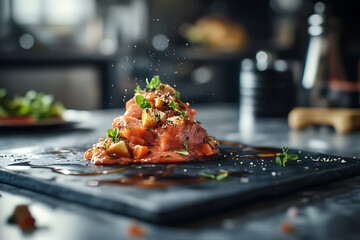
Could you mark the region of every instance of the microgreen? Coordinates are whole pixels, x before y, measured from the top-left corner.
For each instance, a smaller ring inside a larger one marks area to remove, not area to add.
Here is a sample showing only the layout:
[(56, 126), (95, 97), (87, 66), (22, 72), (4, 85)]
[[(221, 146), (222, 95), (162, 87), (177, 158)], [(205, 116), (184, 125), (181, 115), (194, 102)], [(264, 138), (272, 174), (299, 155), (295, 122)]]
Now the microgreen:
[[(282, 153), (276, 153), (276, 163), (280, 166), (285, 167), (285, 163), (286, 163), (288, 159), (294, 160), (298, 159), (298, 155), (294, 154), (288, 154), (288, 149), (290, 148), (286, 147), (283, 147), (282, 149)], [(280, 158), (283, 157), (283, 159)]]
[(177, 153), (183, 155), (189, 155), (189, 152), (185, 151), (174, 151)]
[(180, 99), (180, 92), (178, 91), (177, 90), (175, 95), (177, 99)]
[(171, 107), (176, 111), (180, 113), (181, 115), (181, 116), (185, 117), (185, 112), (179, 110), (178, 107), (177, 103), (173, 100), (172, 99), (169, 105)]
[(186, 151), (188, 148), (188, 140), (186, 140), (183, 142), (183, 146), (184, 144)]
[(229, 176), (227, 175), (229, 175), (227, 171), (223, 171), (217, 174), (211, 174), (203, 172), (200, 172), (200, 175), (207, 178), (213, 179), (219, 181), (223, 180)]
[(137, 85), (137, 86), (134, 90), (135, 93), (140, 93), (143, 91), (141, 90), (139, 85)]
[(146, 108), (152, 108), (152, 104), (148, 102), (148, 101), (144, 96), (140, 95), (136, 95), (135, 98), (136, 103), (139, 105), (142, 110)]
[(108, 137), (112, 140), (111, 141), (115, 143), (120, 140), (121, 136), (122, 135), (118, 135), (119, 129), (117, 126), (116, 129), (115, 127), (113, 131), (113, 129), (108, 129), (107, 132)]
[(147, 84), (146, 87), (151, 91), (155, 91), (161, 82), (158, 75), (157, 75), (153, 77), (149, 83), (147, 78), (146, 81)]

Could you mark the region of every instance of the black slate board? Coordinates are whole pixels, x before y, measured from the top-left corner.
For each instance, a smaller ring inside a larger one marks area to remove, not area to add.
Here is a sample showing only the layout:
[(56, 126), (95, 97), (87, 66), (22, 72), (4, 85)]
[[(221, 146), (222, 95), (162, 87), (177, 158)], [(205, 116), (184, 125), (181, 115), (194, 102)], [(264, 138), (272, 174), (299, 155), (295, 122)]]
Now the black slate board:
[[(168, 164), (146, 164), (133, 166), (127, 170), (106, 175), (88, 176), (63, 175), (52, 170), (56, 169), (66, 171), (94, 172), (105, 171), (122, 167), (121, 165), (114, 165), (94, 166), (82, 158), (84, 149), (76, 148), (10, 150), (5, 154), (0, 154), (0, 181), (9, 184), (28, 189), (55, 197), (106, 210), (157, 223), (168, 223), (190, 219), (194, 219), (216, 211), (228, 209), (237, 206), (244, 206), (251, 201), (265, 199), (323, 183), (360, 174), (360, 160), (299, 151), (289, 151), (300, 155), (298, 160), (288, 162), (286, 167), (281, 167), (276, 164), (274, 157), (268, 158), (233, 158), (234, 155), (252, 155), (253, 153), (243, 151), (239, 148), (222, 145), (220, 148), (223, 154), (228, 156), (205, 162), (194, 162), (177, 164), (172, 174), (176, 176), (199, 176), (200, 172), (217, 173), (222, 170), (233, 171), (247, 171), (252, 173), (238, 176), (230, 176), (226, 179), (221, 181), (212, 180), (195, 183), (159, 188), (141, 188), (133, 186), (115, 186), (107, 185), (91, 186), (90, 182), (102, 180), (117, 179), (130, 172), (165, 169)], [(225, 150), (236, 149), (241, 152), (231, 154)]]

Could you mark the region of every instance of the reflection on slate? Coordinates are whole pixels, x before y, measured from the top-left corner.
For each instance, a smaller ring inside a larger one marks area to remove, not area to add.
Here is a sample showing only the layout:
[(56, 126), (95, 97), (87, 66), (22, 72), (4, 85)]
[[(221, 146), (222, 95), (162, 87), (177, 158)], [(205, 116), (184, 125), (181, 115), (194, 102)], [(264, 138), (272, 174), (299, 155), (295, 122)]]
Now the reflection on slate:
[[(227, 210), (271, 197), (334, 180), (360, 174), (360, 160), (298, 151), (289, 151), (299, 155), (299, 159), (294, 161), (289, 160), (286, 167), (281, 167), (276, 164), (273, 153), (274, 149), (265, 149), (246, 147), (236, 144), (228, 145), (221, 145), (222, 156), (215, 160), (204, 162), (194, 162), (174, 164), (91, 165), (88, 160), (83, 159), (83, 149), (72, 148), (39, 150), (34, 148), (33, 152), (19, 154), (9, 150), (9, 154), (0, 154), (0, 181), (45, 194), (102, 209), (157, 223), (168, 223), (183, 220), (190, 220), (223, 210)], [(220, 181), (204, 177), (200, 173), (217, 174), (227, 170), (228, 177)], [(259, 154), (256, 158), (252, 157)]]

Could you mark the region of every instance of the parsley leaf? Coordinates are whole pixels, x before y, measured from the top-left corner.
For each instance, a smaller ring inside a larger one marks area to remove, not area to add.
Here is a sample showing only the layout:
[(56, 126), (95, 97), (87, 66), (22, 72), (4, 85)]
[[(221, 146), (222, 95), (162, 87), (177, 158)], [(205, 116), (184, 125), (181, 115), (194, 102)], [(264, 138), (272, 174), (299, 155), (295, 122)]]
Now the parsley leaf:
[(183, 146), (184, 144), (186, 151), (188, 148), (188, 140), (186, 140), (183, 142)]
[(177, 153), (183, 155), (189, 155), (189, 152), (185, 151), (174, 151)]
[(111, 141), (115, 143), (120, 140), (121, 136), (122, 135), (118, 135), (119, 129), (117, 126), (116, 128), (112, 129), (108, 129), (107, 132), (108, 137), (112, 140)]
[(176, 111), (180, 113), (182, 117), (185, 117), (185, 112), (179, 110), (178, 107), (177, 103), (173, 100), (172, 99), (169, 105), (171, 107)]
[(140, 95), (136, 95), (135, 98), (136, 103), (139, 105), (142, 110), (146, 108), (152, 108), (152, 104), (148, 102), (148, 101), (144, 96)]
[(137, 85), (137, 86), (134, 90), (135, 93), (140, 93), (143, 91), (141, 90), (139, 85)]
[(146, 87), (151, 91), (155, 91), (161, 82), (158, 75), (157, 75), (153, 77), (149, 83), (147, 78), (146, 81), (147, 84)]
[[(294, 160), (298, 159), (298, 155), (294, 154), (288, 154), (288, 152), (289, 148), (287, 147), (283, 147), (282, 149), (282, 153), (276, 153), (276, 163), (280, 166), (285, 167), (285, 163), (286, 163), (288, 159)], [(283, 159), (280, 158), (283, 157)]]

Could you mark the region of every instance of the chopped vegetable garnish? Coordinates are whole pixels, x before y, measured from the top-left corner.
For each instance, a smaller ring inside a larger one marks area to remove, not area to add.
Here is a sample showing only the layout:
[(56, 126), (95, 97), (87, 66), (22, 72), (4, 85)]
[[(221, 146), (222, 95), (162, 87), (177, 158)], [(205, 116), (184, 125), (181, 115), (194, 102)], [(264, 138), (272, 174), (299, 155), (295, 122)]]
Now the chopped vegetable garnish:
[(176, 151), (176, 153), (183, 155), (188, 155), (190, 154), (186, 151)]
[[(298, 159), (298, 155), (294, 154), (288, 154), (288, 147), (283, 147), (282, 149), (282, 153), (277, 153), (276, 156), (276, 163), (279, 165), (283, 167), (285, 167), (285, 163), (286, 163), (288, 159), (294, 160)], [(280, 158), (283, 157), (283, 159)]]

